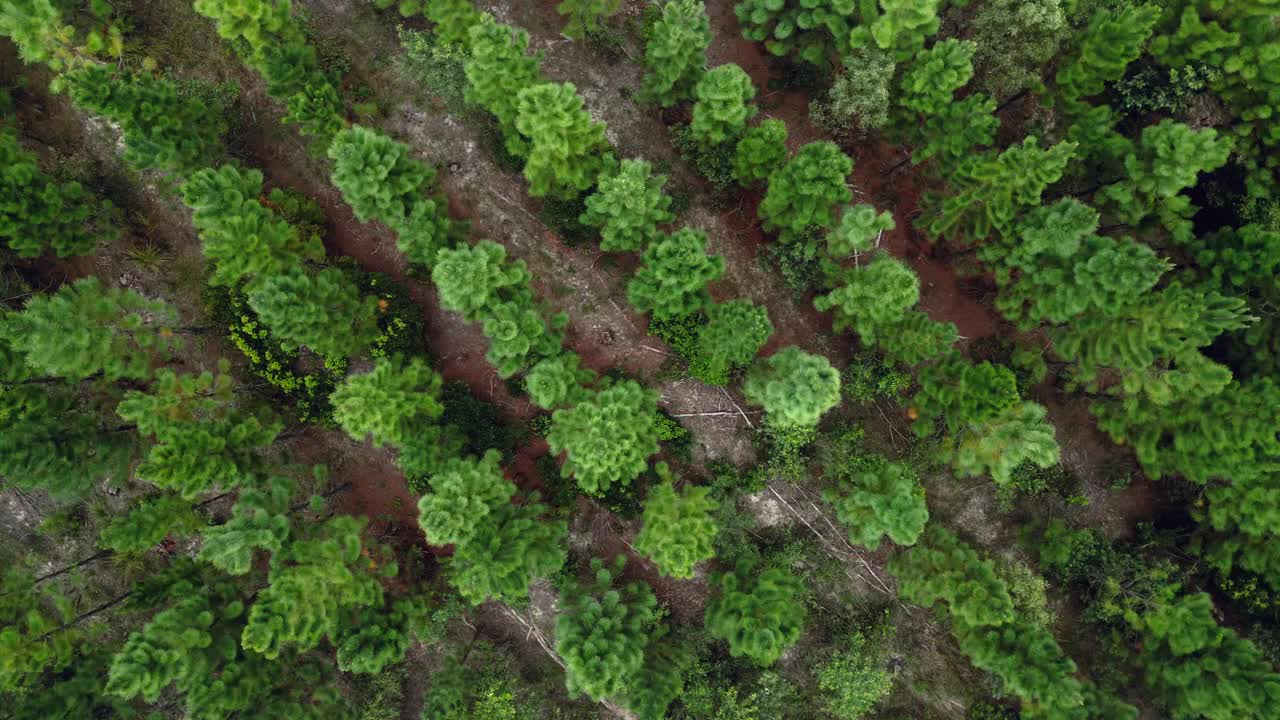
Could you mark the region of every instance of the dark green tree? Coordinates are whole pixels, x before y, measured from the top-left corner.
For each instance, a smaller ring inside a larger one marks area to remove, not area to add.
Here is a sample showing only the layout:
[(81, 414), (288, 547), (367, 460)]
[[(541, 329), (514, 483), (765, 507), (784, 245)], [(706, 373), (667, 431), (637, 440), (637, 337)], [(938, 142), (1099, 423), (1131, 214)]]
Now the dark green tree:
[(34, 155), (21, 148), (15, 133), (0, 130), (0, 237), (19, 257), (28, 258), (36, 257), (50, 249), (59, 257), (89, 254), (99, 243), (112, 239), (118, 232), (115, 224), (117, 211), (109, 201), (96, 196), (78, 182), (60, 182), (41, 170)]
[(852, 194), (846, 184), (847, 176), (852, 172), (853, 161), (832, 142), (822, 141), (807, 144), (784, 166), (769, 176), (767, 194), (757, 210), (766, 230), (778, 232), (784, 242), (793, 241), (812, 228), (828, 228), (834, 223), (836, 207), (851, 200)]
[(379, 335), (377, 324), (377, 301), (372, 297), (361, 297), (359, 289), (341, 270), (329, 266), (312, 275), (299, 268), (268, 278), (248, 296), (249, 305), (271, 331), (281, 339), (305, 346), (328, 359), (336, 361), (362, 353)]

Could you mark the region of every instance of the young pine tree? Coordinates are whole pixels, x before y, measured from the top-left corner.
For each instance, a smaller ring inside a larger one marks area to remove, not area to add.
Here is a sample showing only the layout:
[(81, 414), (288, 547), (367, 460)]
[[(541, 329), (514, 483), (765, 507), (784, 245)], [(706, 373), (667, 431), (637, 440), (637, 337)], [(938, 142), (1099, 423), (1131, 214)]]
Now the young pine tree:
[(109, 240), (119, 232), (115, 226), (116, 210), (109, 201), (95, 196), (78, 182), (61, 182), (40, 170), (34, 156), (21, 147), (15, 134), (10, 131), (0, 131), (0, 239), (21, 258), (33, 258), (50, 249), (59, 257), (89, 254), (100, 242)]
[(823, 493), (824, 499), (833, 505), (838, 519), (848, 532), (849, 541), (876, 551), (884, 535), (901, 545), (913, 545), (923, 532), (929, 517), (924, 495), (918, 476), (911, 467), (903, 463), (883, 461), (871, 463), (850, 474), (847, 481)]
[(721, 303), (713, 303), (706, 309), (707, 323), (699, 329), (697, 343), (699, 356), (704, 359), (705, 367), (696, 370), (699, 379), (710, 384), (726, 385), (730, 371), (750, 364), (773, 333), (773, 328), (765, 308), (757, 306), (749, 300), (737, 299)]
[(725, 64), (717, 67), (706, 73), (699, 81), (695, 89), (696, 102), (693, 109), (693, 118), (690, 128), (691, 136), (704, 146), (714, 146), (737, 140), (745, 130), (747, 123), (758, 110), (750, 102), (757, 92), (749, 76), (737, 64)]
[(329, 267), (311, 275), (298, 267), (287, 273), (268, 278), (248, 296), (249, 305), (271, 331), (284, 340), (305, 346), (330, 360), (340, 360), (363, 352), (378, 336), (376, 299), (369, 297), (361, 297), (358, 289), (340, 269)]
[(746, 656), (759, 665), (766, 667), (776, 662), (783, 652), (799, 640), (807, 617), (804, 598), (805, 590), (802, 580), (784, 568), (775, 567), (757, 571), (740, 565), (735, 571), (714, 576), (711, 581), (717, 592), (706, 604), (705, 625), (712, 636), (726, 641), (733, 656)]
[(634, 542), (635, 548), (656, 564), (663, 575), (681, 579), (691, 578), (698, 563), (714, 556), (714, 542), (719, 529), (712, 515), (720, 503), (708, 497), (709, 488), (690, 486), (678, 493), (669, 481), (649, 489), (645, 502), (643, 527)]
[(631, 304), (640, 312), (652, 312), (655, 319), (683, 316), (700, 311), (711, 301), (706, 285), (722, 276), (725, 267), (724, 258), (706, 254), (707, 235), (699, 229), (683, 228), (673, 234), (666, 236), (649, 246), (642, 255), (640, 267), (628, 283), (627, 296)]
[(766, 230), (778, 232), (784, 242), (793, 241), (814, 227), (826, 229), (834, 223), (836, 207), (851, 200), (852, 193), (846, 185), (846, 178), (852, 172), (853, 162), (831, 141), (808, 143), (784, 166), (769, 176), (767, 193), (757, 210)]
[(650, 626), (656, 617), (657, 601), (651, 589), (642, 582), (629, 582), (620, 589), (613, 589), (614, 578), (621, 572), (625, 560), (620, 557), (612, 570), (605, 568), (599, 559), (593, 560), (594, 580), (589, 584), (570, 587), (562, 598), (563, 609), (556, 620), (556, 648), (566, 664), (566, 686), (571, 696), (586, 695), (597, 701), (620, 695), (633, 677), (638, 676), (642, 670), (652, 630)]
[(525, 30), (497, 23), (487, 12), (470, 30), (470, 53), (464, 67), (468, 83), (465, 92), (466, 102), (481, 106), (495, 117), (509, 153), (521, 157), (528, 153), (528, 145), (515, 126), (519, 111), (518, 99), (520, 91), (541, 82), (542, 53), (528, 54), (529, 36)]
[(816, 427), (822, 415), (840, 402), (840, 375), (824, 357), (807, 353), (796, 347), (787, 347), (771, 356), (757, 361), (750, 371), (743, 385), (743, 391), (750, 402), (764, 407), (768, 423), (780, 427)]
[(649, 28), (646, 40), (644, 61), (645, 71), (642, 94), (668, 108), (687, 98), (703, 75), (706, 62), (706, 49), (712, 38), (709, 21), (704, 4), (699, 0), (670, 0), (662, 5), (660, 18)]
[(747, 129), (737, 144), (734, 157), (734, 175), (742, 185), (748, 186), (768, 178), (787, 162), (786, 140), (788, 135), (785, 123), (775, 118), (764, 119), (758, 126)]
[(593, 186), (601, 173), (608, 165), (609, 145), (604, 135), (604, 124), (593, 121), (575, 87), (572, 83), (557, 84), (545, 83), (528, 87), (519, 92), (515, 127), (528, 141), (529, 150), (524, 170), (531, 196), (570, 199)]
[(658, 394), (628, 380), (603, 390), (567, 409), (556, 410), (553, 414), (553, 424), (547, 440), (553, 453), (565, 452), (567, 457), (562, 467), (562, 475), (574, 477), (582, 492), (595, 495), (604, 493), (616, 482), (627, 482), (640, 475), (647, 468), (647, 459), (658, 452), (656, 420)]
[(627, 159), (622, 161), (617, 172), (602, 177), (596, 190), (584, 200), (586, 208), (579, 222), (599, 228), (601, 236), (600, 249), (609, 252), (632, 252), (642, 250), (658, 233), (657, 227), (675, 219), (670, 210), (672, 199), (663, 192), (666, 176), (652, 174), (652, 166), (644, 160)]
[(559, 14), (567, 18), (563, 33), (567, 37), (578, 40), (592, 33), (599, 32), (602, 28), (601, 20), (618, 12), (621, 0), (561, 0), (556, 9)]

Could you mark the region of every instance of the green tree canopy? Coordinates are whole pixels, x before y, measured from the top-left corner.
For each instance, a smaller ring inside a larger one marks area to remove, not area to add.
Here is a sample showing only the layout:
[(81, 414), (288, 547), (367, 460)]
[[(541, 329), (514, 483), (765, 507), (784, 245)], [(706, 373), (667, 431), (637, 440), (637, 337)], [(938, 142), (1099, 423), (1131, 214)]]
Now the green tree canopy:
[(614, 577), (622, 571), (623, 558), (611, 570), (604, 567), (599, 558), (592, 561), (595, 576), (592, 583), (570, 587), (562, 598), (563, 609), (556, 619), (556, 647), (566, 664), (566, 685), (571, 696), (586, 695), (597, 701), (622, 694), (630, 679), (638, 675), (644, 666), (645, 652), (650, 640), (650, 626), (656, 616), (657, 601), (651, 589), (642, 582), (629, 582), (619, 589), (613, 589)]
[(592, 187), (607, 164), (609, 145), (604, 136), (604, 125), (592, 119), (574, 85), (570, 83), (558, 84), (546, 83), (527, 87), (519, 92), (515, 126), (527, 140), (529, 149), (524, 171), (531, 195), (537, 197), (571, 198)]
[(736, 299), (720, 303), (713, 303), (706, 308), (707, 323), (700, 327), (697, 340), (699, 353), (705, 360), (707, 367), (697, 376), (704, 382), (727, 385), (729, 372), (735, 368), (749, 365), (774, 332), (766, 309), (744, 299)]
[(649, 457), (658, 452), (656, 423), (657, 393), (645, 389), (634, 381), (627, 380), (603, 390), (567, 409), (556, 410), (553, 414), (553, 424), (547, 440), (553, 453), (565, 452), (567, 456), (561, 474), (574, 477), (582, 491), (591, 494), (602, 494), (616, 482), (628, 482), (644, 472)]
[(53, 294), (32, 296), (27, 302), (23, 311), (0, 316), (0, 333), (13, 351), (22, 356), (28, 366), (41, 372), (75, 381), (100, 375), (107, 380), (148, 378), (151, 374), (153, 359), (178, 343), (171, 329), (178, 319), (175, 310), (165, 303), (148, 299), (129, 288), (105, 287), (96, 277), (86, 277), (61, 287)]
[(330, 360), (344, 359), (362, 352), (378, 337), (376, 300), (372, 297), (361, 297), (358, 288), (341, 270), (329, 266), (311, 275), (300, 268), (268, 278), (248, 296), (249, 305), (274, 334), (285, 340), (305, 346)]
[(652, 166), (644, 160), (627, 159), (621, 162), (617, 172), (603, 176), (597, 189), (585, 199), (586, 209), (579, 221), (601, 229), (600, 249), (610, 252), (632, 252), (642, 250), (658, 233), (657, 226), (676, 219), (670, 211), (672, 199), (663, 192), (666, 176), (652, 174)]
[(707, 285), (724, 274), (725, 264), (723, 257), (708, 255), (706, 251), (707, 237), (704, 231), (683, 227), (675, 233), (662, 238), (648, 247), (641, 257), (641, 265), (627, 285), (627, 297), (631, 304), (640, 312), (652, 312), (656, 319), (685, 315), (699, 311), (711, 302)]
[(519, 92), (542, 81), (541, 72), (542, 53), (528, 54), (529, 36), (525, 30), (498, 23), (486, 12), (470, 30), (470, 53), (464, 66), (467, 79), (465, 98), (467, 102), (478, 105), (494, 115), (506, 142), (507, 151), (520, 157), (528, 153), (527, 143), (517, 129), (516, 120), (519, 115)]
[(716, 67), (708, 72), (699, 80), (695, 89), (696, 102), (693, 109), (693, 118), (690, 128), (693, 138), (704, 145), (716, 145), (738, 139), (745, 130), (747, 123), (757, 111), (750, 102), (757, 92), (750, 78), (738, 65), (730, 63)]
[(879, 547), (882, 537), (887, 536), (899, 545), (913, 545), (925, 528), (929, 515), (919, 477), (912, 468), (904, 463), (882, 461), (868, 463), (849, 475), (848, 480), (823, 493), (823, 498), (834, 506), (837, 518), (848, 531), (850, 542), (875, 550)]
[(799, 640), (807, 618), (807, 611), (804, 600), (805, 589), (801, 579), (784, 568), (772, 567), (757, 572), (742, 565), (734, 571), (714, 576), (711, 581), (718, 592), (707, 602), (705, 622), (711, 636), (727, 641), (733, 656), (745, 656), (762, 666), (772, 665), (786, 649)]
[(852, 193), (846, 185), (846, 178), (852, 172), (853, 161), (832, 142), (822, 141), (807, 144), (784, 166), (769, 176), (767, 193), (758, 210), (766, 230), (778, 232), (782, 240), (787, 241), (797, 238), (813, 227), (828, 228), (834, 223), (836, 207), (851, 200)]
[(840, 376), (825, 357), (811, 354), (796, 347), (787, 347), (768, 357), (757, 361), (750, 371), (743, 385), (743, 391), (749, 401), (764, 407), (769, 423), (778, 426), (815, 427), (824, 413), (840, 402)]
[(643, 94), (665, 107), (669, 107), (687, 98), (703, 74), (706, 61), (706, 49), (712, 38), (710, 23), (704, 4), (699, 0), (671, 0), (662, 5), (660, 16), (649, 29), (645, 42)]
[(740, 183), (748, 185), (768, 178), (787, 162), (787, 153), (786, 142), (788, 134), (785, 123), (775, 118), (766, 118), (758, 125), (747, 129), (737, 144), (734, 157), (734, 174)]
[(694, 567), (700, 562), (715, 556), (714, 542), (719, 528), (712, 515), (720, 503), (708, 497), (710, 490), (705, 487), (689, 486), (678, 493), (669, 481), (650, 488), (645, 501), (643, 527), (634, 542), (635, 548), (656, 564), (663, 575), (684, 579), (693, 577)]
[(42, 171), (36, 161), (36, 157), (22, 148), (15, 133), (5, 130), (0, 133), (0, 237), (19, 257), (33, 258), (50, 249), (59, 257), (88, 254), (100, 243), (117, 235), (116, 210), (110, 201), (96, 196), (77, 181), (61, 182)]

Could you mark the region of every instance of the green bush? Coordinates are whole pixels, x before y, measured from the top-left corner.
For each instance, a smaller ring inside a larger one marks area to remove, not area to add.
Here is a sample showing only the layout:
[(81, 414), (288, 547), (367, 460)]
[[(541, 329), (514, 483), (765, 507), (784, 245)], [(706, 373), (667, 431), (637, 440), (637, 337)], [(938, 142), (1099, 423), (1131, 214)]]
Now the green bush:
[(840, 650), (817, 666), (815, 673), (822, 693), (824, 707), (831, 715), (842, 720), (859, 720), (869, 714), (880, 700), (890, 693), (893, 682), (893, 674), (887, 670), (886, 644), (893, 631), (892, 626), (885, 623), (871, 630), (869, 636), (858, 630), (853, 631), (839, 644)]

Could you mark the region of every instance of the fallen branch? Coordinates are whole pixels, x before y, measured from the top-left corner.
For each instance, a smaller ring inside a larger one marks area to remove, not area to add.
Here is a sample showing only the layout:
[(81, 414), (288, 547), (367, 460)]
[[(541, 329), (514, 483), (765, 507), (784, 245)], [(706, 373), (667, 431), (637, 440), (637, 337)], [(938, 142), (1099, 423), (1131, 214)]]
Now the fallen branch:
[(732, 398), (724, 388), (720, 386), (720, 391), (729, 401), (752, 430), (756, 429), (754, 425), (739, 405)]

